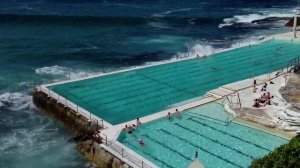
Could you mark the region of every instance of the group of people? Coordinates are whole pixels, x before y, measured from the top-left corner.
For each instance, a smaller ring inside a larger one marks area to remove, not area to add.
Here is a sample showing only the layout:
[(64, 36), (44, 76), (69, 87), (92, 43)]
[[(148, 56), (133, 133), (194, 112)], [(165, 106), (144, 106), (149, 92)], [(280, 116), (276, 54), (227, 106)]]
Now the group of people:
[(254, 104), (253, 107), (259, 108), (261, 105), (265, 106), (267, 105), (271, 105), (271, 99), (275, 96), (271, 96), (270, 92), (264, 92), (261, 96), (260, 98), (254, 100)]
[[(128, 125), (124, 125), (126, 126), (122, 129), (129, 134), (132, 134), (135, 130), (136, 132), (137, 128), (141, 126), (142, 124), (139, 118), (136, 119), (136, 124)], [(143, 146), (145, 145), (144, 141), (140, 138), (136, 138), (139, 140), (137, 140), (140, 145)]]
[(180, 113), (178, 109), (177, 110), (176, 108), (175, 113), (168, 112), (167, 117), (170, 121), (172, 117), (172, 115), (176, 115), (177, 119), (180, 115)]
[[(264, 93), (259, 97), (261, 98), (256, 98), (254, 101), (253, 107), (258, 108), (261, 106), (271, 105), (271, 99), (275, 96), (271, 96), (270, 92), (267, 92), (267, 90), (268, 84), (266, 83), (265, 82), (260, 91)], [(257, 83), (255, 79), (254, 78), (253, 87), (253, 92), (255, 93), (257, 90), (256, 85), (257, 87)], [(276, 77), (280, 75), (280, 72), (275, 73)], [(274, 84), (274, 82), (270, 80), (270, 84)]]
[(136, 120), (136, 124), (128, 125), (124, 125), (126, 126), (122, 129), (125, 131), (130, 134), (134, 132), (140, 125), (141, 127), (141, 123), (138, 117)]
[[(255, 93), (257, 90), (256, 85), (257, 87), (257, 82), (254, 78), (253, 85), (253, 92)], [(261, 89), (261, 91), (267, 91), (267, 88), (268, 84), (266, 83), (265, 82)], [(281, 75), (282, 73), (283, 72), (279, 71), (277, 73), (276, 71), (275, 77), (277, 77)], [(274, 84), (275, 83), (271, 80), (270, 79), (270, 84)]]

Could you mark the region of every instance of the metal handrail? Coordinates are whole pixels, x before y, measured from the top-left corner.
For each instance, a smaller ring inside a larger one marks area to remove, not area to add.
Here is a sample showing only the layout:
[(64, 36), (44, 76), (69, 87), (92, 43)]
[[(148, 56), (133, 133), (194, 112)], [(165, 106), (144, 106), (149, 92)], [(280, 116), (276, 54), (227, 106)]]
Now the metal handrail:
[(37, 86), (38, 91), (41, 91), (45, 93), (50, 97), (57, 100), (57, 102), (62, 104), (66, 107), (68, 107), (76, 112), (81, 115), (88, 119), (90, 121), (96, 121), (98, 125), (99, 125), (100, 122), (102, 127), (104, 130), (106, 127), (103, 122), (103, 119), (100, 118), (95, 116), (89, 112), (88, 112), (79, 106), (68, 100), (62, 96), (56, 93), (45, 87), (41, 86)]
[[(295, 58), (294, 58), (289, 61), (288, 60), (287, 71), (288, 72), (290, 71), (294, 68), (292, 67), (300, 63), (300, 56), (299, 56)], [(288, 69), (291, 68), (290, 70)]]
[(152, 168), (151, 166), (146, 163), (142, 160), (136, 157), (128, 152), (123, 148), (121, 147), (117, 144), (113, 142), (110, 142), (112, 143), (108, 146), (112, 149), (119, 154), (120, 154), (121, 157), (126, 159), (133, 163), (139, 167), (144, 168)]

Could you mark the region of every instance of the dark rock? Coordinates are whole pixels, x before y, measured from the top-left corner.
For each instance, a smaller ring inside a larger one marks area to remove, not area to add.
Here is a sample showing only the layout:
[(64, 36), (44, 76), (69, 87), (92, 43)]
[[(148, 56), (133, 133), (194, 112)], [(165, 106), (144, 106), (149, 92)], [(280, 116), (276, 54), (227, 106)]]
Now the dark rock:
[(274, 23), (280, 21), (287, 21), (287, 22), (291, 20), (292, 19), (294, 18), (288, 17), (268, 17), (268, 18), (256, 20), (252, 21), (251, 23), (263, 24), (266, 23)]
[[(290, 18), (289, 21), (285, 24), (286, 25), (284, 26), (293, 27), (294, 23), (294, 17)], [(299, 26), (300, 24), (300, 17), (297, 17), (297, 26)]]

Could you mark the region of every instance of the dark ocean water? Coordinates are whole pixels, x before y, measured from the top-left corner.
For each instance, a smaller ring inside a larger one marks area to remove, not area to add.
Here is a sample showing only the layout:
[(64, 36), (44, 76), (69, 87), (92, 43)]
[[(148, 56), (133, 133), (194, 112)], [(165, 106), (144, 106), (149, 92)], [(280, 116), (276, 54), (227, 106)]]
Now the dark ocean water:
[(210, 54), (219, 50), (236, 46), (242, 43), (255, 43), (265, 36), (290, 31), (284, 25), (285, 21), (263, 22), (258, 24), (252, 23), (253, 20), (271, 17), (292, 16), (297, 0), (283, 0), (204, 0), (200, 1), (192, 0), (182, 1), (178, 0), (170, 1), (139, 0), (123, 1), (71, 0), (5, 0), (0, 2), (0, 167), (45, 167), (90, 167), (75, 150), (75, 145), (67, 142), (71, 135), (60, 124), (36, 111), (31, 100), (31, 89), (37, 83), (63, 80), (69, 78), (76, 78), (96, 73), (110, 71), (137, 65), (142, 65), (148, 62), (169, 60), (175, 57), (183, 57)]

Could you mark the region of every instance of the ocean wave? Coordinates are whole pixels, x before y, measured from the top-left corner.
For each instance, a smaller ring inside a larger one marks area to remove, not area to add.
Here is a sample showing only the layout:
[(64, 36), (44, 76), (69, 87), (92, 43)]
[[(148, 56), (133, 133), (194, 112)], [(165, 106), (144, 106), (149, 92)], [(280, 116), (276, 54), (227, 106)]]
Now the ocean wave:
[(221, 49), (214, 48), (212, 45), (202, 44), (203, 43), (198, 43), (196, 44), (195, 44), (190, 47), (187, 48), (189, 48), (188, 52), (178, 52), (175, 56), (174, 58), (188, 58), (186, 57), (197, 58), (204, 57), (212, 55), (215, 53), (220, 51)]
[(34, 106), (32, 102), (32, 97), (29, 95), (24, 93), (16, 92), (12, 93), (8, 92), (5, 93), (0, 95), (0, 108), (4, 108), (8, 109), (12, 111), (17, 111), (21, 110), (30, 109), (34, 108)]
[(203, 57), (208, 56), (214, 54), (217, 50), (217, 49), (210, 45), (207, 45), (197, 44), (195, 45), (189, 49), (189, 55), (192, 57)]
[(282, 18), (293, 17), (293, 14), (291, 13), (264, 13), (260, 14), (254, 14), (240, 15), (236, 15), (231, 18), (227, 18), (223, 19), (223, 23), (219, 24), (219, 28), (226, 27), (224, 26), (229, 26), (233, 25), (237, 23), (251, 24), (255, 24), (254, 21), (262, 20), (264, 19), (276, 17), (277, 18)]
[(151, 16), (158, 17), (164, 17), (165, 16), (173, 13), (184, 12), (192, 10), (192, 8), (180, 8), (182, 9), (170, 10), (163, 12), (159, 13), (155, 13)]
[(185, 58), (189, 57), (194, 58), (198, 58), (210, 56), (216, 53), (222, 52), (224, 51), (233, 49), (250, 45), (253, 45), (258, 44), (264, 41), (267, 38), (264, 36), (252, 36), (248, 37), (245, 37), (239, 40), (234, 41), (229, 47), (217, 48), (210, 44), (207, 44), (207, 42), (198, 42), (195, 44), (190, 46), (188, 50), (188, 52), (180, 52), (175, 55), (172, 59)]
[[(78, 70), (70, 68), (60, 66), (56, 65), (52, 66), (48, 66), (40, 68), (35, 69), (35, 73), (39, 75), (51, 75), (56, 77), (55, 82), (57, 82), (63, 80), (67, 78), (68, 79), (76, 79), (92, 75), (99, 74), (99, 72), (91, 72), (87, 70)], [(62, 78), (64, 79), (61, 79)]]
[[(25, 120), (28, 122), (33, 123), (37, 126), (33, 127), (31, 124), (27, 124), (26, 127), (20, 125), (24, 125), (24, 121), (6, 122), (5, 124), (10, 130), (6, 135), (0, 138), (0, 151), (7, 154), (11, 153), (26, 154), (26, 158), (46, 150), (49, 150), (52, 145), (57, 145), (57, 141), (53, 138), (58, 136), (59, 130), (56, 126), (54, 126), (52, 121), (39, 116), (32, 115), (32, 111), (30, 116), (24, 116), (23, 120)], [(62, 143), (67, 143), (59, 137)], [(68, 146), (73, 144), (64, 144)], [(71, 148), (67, 150), (73, 150)]]

